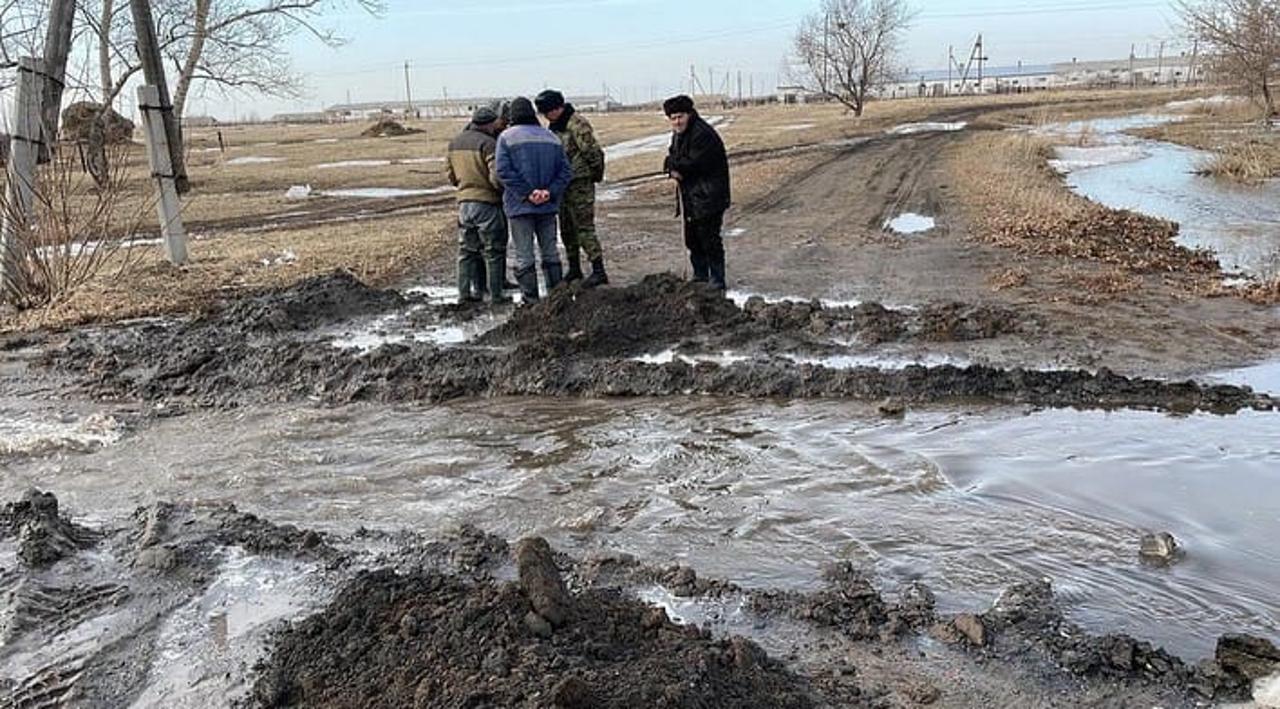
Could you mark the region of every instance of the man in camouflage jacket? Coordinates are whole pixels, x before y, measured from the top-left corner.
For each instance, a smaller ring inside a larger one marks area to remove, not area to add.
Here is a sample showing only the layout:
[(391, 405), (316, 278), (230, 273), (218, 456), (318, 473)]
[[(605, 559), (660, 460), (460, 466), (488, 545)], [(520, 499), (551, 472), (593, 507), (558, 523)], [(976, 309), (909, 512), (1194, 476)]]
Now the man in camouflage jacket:
[(573, 178), (562, 202), (559, 214), (560, 236), (565, 249), (569, 267), (564, 280), (582, 279), (581, 253), (585, 253), (592, 266), (592, 272), (583, 283), (585, 287), (594, 287), (608, 283), (602, 248), (595, 229), (595, 183), (603, 180), (605, 163), (604, 152), (596, 139), (591, 124), (568, 103), (559, 91), (545, 90), (536, 97), (535, 104), (538, 110), (550, 123), (549, 128), (560, 138), (573, 169)]

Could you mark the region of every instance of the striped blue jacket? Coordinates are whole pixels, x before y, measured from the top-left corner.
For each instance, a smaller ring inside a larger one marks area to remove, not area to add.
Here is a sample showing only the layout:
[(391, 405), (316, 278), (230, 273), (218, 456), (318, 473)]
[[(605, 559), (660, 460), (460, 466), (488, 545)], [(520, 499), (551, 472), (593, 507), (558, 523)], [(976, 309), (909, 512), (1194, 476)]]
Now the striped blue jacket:
[[(504, 212), (511, 217), (557, 213), (561, 199), (573, 175), (572, 168), (561, 142), (549, 129), (533, 125), (516, 125), (506, 130), (499, 136), (496, 154), (496, 171), (505, 188), (504, 197)], [(552, 200), (540, 206), (528, 201), (528, 196), (537, 188), (551, 191)]]

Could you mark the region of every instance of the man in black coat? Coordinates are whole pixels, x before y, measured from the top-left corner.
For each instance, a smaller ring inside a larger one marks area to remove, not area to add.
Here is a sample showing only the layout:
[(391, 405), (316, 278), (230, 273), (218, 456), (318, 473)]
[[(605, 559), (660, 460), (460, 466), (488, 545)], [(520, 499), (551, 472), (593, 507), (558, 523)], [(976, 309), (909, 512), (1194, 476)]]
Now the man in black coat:
[(727, 157), (723, 141), (713, 127), (699, 116), (690, 97), (682, 95), (664, 101), (664, 110), (673, 128), (673, 138), (664, 166), (666, 172), (678, 185), (678, 204), (684, 227), (685, 242), (689, 252), (695, 281), (709, 282), (714, 288), (726, 289), (724, 248), (721, 233), (724, 213), (730, 205), (730, 181)]

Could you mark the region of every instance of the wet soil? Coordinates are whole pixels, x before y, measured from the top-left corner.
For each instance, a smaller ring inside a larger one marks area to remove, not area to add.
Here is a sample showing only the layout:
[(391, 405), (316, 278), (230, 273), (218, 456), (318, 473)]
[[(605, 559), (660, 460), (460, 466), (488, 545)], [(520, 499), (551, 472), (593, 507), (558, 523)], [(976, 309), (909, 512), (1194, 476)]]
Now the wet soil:
[[(937, 614), (930, 591), (917, 583), (886, 598), (869, 578), (847, 562), (831, 567), (824, 588), (806, 593), (744, 588), (699, 576), (690, 567), (653, 568), (621, 555), (582, 560), (557, 554), (540, 538), (525, 539), (514, 546), (472, 527), (433, 541), (408, 532), (359, 532), (343, 538), (271, 523), (228, 507), (158, 504), (140, 509), (122, 525), (97, 528), (85, 542), (54, 561), (17, 559), (0, 570), (4, 624), (0, 665), (6, 706), (129, 707), (163, 678), (162, 635), (175, 616), (206, 593), (227, 550), (301, 563), (318, 587), (339, 588), (317, 612), (301, 620), (282, 617), (255, 664), (228, 668), (224, 701), (239, 695), (239, 706), (378, 707), (827, 707), (976, 706), (989, 703), (1029, 706), (1190, 706), (1247, 698), (1252, 681), (1280, 670), (1280, 650), (1264, 638), (1223, 636), (1214, 658), (1194, 666), (1127, 635), (1090, 636), (1066, 620), (1047, 582), (1015, 584), (985, 613)], [(697, 604), (744, 608), (736, 626), (673, 619), (663, 607), (637, 601), (636, 590), (656, 585)], [(36, 492), (5, 506), (0, 545), (9, 544), (32, 513), (78, 529), (49, 494)], [(65, 641), (85, 628), (95, 628), (93, 642)], [(200, 706), (178, 695), (167, 706)]]
[[(1009, 309), (948, 303), (900, 312), (869, 303), (853, 308), (825, 308), (821, 304), (749, 302), (741, 309), (715, 291), (668, 276), (648, 277), (633, 287), (589, 290), (570, 285), (531, 307), (517, 309), (507, 324), (481, 337), (475, 346), (440, 347), (422, 342), (385, 345), (364, 354), (336, 348), (312, 328), (344, 315), (384, 312), (404, 302), (397, 294), (365, 287), (344, 273), (228, 304), (219, 312), (182, 323), (155, 323), (76, 333), (49, 343), (42, 361), (48, 368), (77, 377), (87, 390), (102, 398), (126, 398), (184, 406), (236, 406), (257, 402), (317, 399), (331, 403), (427, 401), (498, 395), (601, 396), (657, 396), (691, 392), (750, 397), (838, 397), (875, 400), (891, 397), (913, 403), (976, 399), (1053, 406), (1150, 408), (1223, 412), (1274, 408), (1277, 402), (1244, 388), (1124, 377), (1107, 371), (1007, 369), (975, 365), (834, 368), (797, 362), (779, 354), (829, 354), (857, 346), (865, 354), (886, 341), (984, 338), (1035, 326)], [(744, 361), (723, 365), (677, 360), (657, 365), (626, 356), (678, 347), (682, 352), (717, 351), (739, 346)]]

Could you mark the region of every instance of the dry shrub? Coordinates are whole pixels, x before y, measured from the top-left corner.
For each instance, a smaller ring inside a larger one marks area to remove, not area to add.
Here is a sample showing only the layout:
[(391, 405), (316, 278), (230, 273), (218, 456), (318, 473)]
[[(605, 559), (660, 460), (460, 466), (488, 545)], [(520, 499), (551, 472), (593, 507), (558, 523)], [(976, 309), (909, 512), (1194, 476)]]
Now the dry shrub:
[(1177, 224), (1132, 212), (1107, 208), (1072, 193), (1046, 164), (1054, 149), (1047, 139), (1025, 134), (990, 134), (971, 137), (954, 156), (952, 168), (957, 174), (970, 176), (961, 182), (963, 203), (978, 239), (1027, 254), (1061, 256), (1106, 264), (1136, 273), (1169, 273), (1204, 274), (1217, 272), (1218, 265), (1211, 255), (1176, 245)]
[(0, 191), (0, 213), (13, 228), (13, 239), (4, 244), (9, 256), (17, 265), (17, 272), (0, 295), (0, 300), (23, 310), (45, 306), (65, 299), (90, 280), (101, 276), (114, 280), (123, 279), (138, 262), (136, 244), (148, 215), (154, 216), (154, 198), (142, 201), (125, 199), (129, 168), (124, 154), (128, 146), (107, 147), (107, 168), (101, 188), (85, 170), (79, 152), (64, 146), (56, 151), (51, 162), (38, 168), (33, 193), (32, 215), (28, 219)]
[(1259, 184), (1271, 178), (1280, 166), (1280, 147), (1257, 140), (1248, 140), (1225, 147), (1198, 167), (1197, 172), (1199, 174), (1246, 184)]

